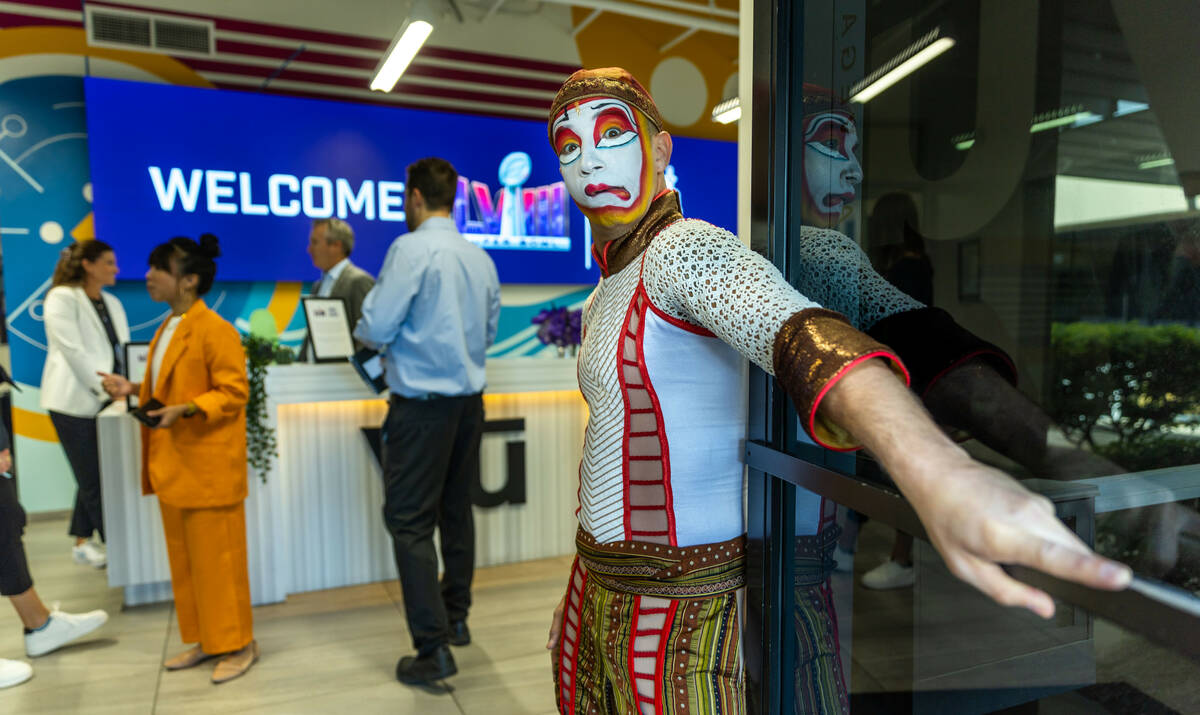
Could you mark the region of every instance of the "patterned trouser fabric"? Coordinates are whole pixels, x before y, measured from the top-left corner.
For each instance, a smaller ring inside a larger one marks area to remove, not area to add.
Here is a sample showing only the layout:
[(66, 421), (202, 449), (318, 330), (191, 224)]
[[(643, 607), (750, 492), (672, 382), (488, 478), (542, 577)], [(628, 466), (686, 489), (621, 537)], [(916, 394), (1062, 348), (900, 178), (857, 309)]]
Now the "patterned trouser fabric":
[(797, 537), (794, 562), (795, 630), (797, 645), (794, 689), (795, 693), (794, 714), (799, 715), (821, 715), (846, 714), (850, 713), (838, 641), (837, 620), (830, 589), (830, 576), (833, 570), (832, 554), (841, 530), (836, 526), (831, 526), (812, 536)]
[(739, 603), (744, 582), (744, 538), (683, 548), (636, 542), (621, 542), (599, 545), (582, 531), (577, 539), (578, 552), (568, 586), (561, 645), (553, 654), (558, 708), (563, 715), (650, 715), (654, 714), (743, 715), (745, 708)]

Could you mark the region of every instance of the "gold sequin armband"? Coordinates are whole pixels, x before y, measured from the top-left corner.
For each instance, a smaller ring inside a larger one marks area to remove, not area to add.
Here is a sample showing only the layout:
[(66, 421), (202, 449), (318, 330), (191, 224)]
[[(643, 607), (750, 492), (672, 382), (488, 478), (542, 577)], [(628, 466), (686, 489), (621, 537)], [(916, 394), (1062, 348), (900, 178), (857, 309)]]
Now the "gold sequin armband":
[(777, 379), (790, 396), (809, 435), (821, 446), (840, 451), (849, 451), (861, 447), (849, 432), (819, 414), (820, 402), (837, 381), (860, 363), (873, 358), (885, 358), (898, 378), (908, 384), (908, 372), (894, 351), (854, 328), (839, 313), (821, 308), (809, 308), (793, 314), (783, 325), (775, 337), (773, 363)]

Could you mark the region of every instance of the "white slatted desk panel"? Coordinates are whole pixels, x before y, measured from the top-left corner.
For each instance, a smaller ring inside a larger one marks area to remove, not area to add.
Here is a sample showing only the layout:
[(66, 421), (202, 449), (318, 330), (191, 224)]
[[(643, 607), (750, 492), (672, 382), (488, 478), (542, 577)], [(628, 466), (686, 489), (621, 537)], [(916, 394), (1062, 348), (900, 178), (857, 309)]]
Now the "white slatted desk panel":
[[(264, 484), (252, 473), (246, 514), (252, 602), (256, 605), (281, 601), (293, 593), (396, 578), (390, 538), (382, 522), (381, 471), (361, 429), (381, 426), (387, 403), (364, 386), (349, 365), (299, 365), (270, 367), (267, 380), (269, 416), (277, 430), (279, 454)], [(488, 362), (487, 419), (524, 418), (525, 432), (485, 433), (481, 450), (481, 483), (487, 491), (499, 490), (506, 479), (506, 442), (523, 439), (526, 451), (526, 503), (475, 509), (477, 566), (488, 566), (572, 553), (576, 521), (578, 469), (587, 410), (577, 390), (574, 359), (518, 358)], [(157, 499), (140, 495), (140, 436), (137, 423), (125, 414), (123, 405), (113, 405), (99, 419), (102, 485), (108, 529), (109, 585), (125, 588), (127, 605), (170, 599), (169, 574)]]

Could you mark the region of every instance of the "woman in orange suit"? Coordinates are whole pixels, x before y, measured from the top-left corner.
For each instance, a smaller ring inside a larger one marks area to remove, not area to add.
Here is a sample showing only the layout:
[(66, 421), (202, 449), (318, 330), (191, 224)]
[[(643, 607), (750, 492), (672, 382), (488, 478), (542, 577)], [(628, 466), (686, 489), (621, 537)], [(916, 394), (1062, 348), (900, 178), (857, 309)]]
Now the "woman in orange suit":
[(190, 668), (220, 655), (211, 679), (217, 684), (243, 675), (259, 657), (253, 636), (248, 574), (244, 501), (247, 495), (246, 423), (248, 388), (244, 352), (236, 329), (206, 306), (201, 298), (212, 286), (219, 249), (216, 237), (206, 233), (198, 242), (179, 236), (153, 249), (145, 282), (151, 299), (169, 304), (171, 313), (151, 342), (151, 363), (142, 384), (135, 384), (118, 375), (103, 374), (103, 386), (114, 398), (136, 393), (142, 406), (156, 400), (164, 406), (146, 411), (147, 415), (161, 419), (155, 428), (142, 427), (142, 493), (158, 495), (171, 570), (176, 611), (183, 642), (197, 645), (163, 663), (168, 671)]

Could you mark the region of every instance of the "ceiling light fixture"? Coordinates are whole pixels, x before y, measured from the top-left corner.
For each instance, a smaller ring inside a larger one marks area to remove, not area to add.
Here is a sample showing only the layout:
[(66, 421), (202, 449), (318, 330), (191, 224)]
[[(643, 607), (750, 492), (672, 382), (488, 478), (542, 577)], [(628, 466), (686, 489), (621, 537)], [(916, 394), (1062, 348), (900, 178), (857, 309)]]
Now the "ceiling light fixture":
[(1141, 161), (1138, 165), (1139, 170), (1146, 170), (1163, 167), (1170, 166), (1175, 163), (1173, 158), (1169, 157), (1160, 157), (1158, 158), (1150, 159)]
[(935, 28), (851, 88), (850, 102), (866, 103), (954, 46), (957, 42), (951, 37), (939, 37), (940, 28)]
[(713, 121), (723, 124), (728, 124), (739, 120), (741, 115), (740, 98), (734, 97), (718, 104), (712, 111), (712, 117)]
[(374, 91), (390, 92), (394, 87), (433, 30), (433, 14), (425, 0), (415, 0), (405, 21), (396, 35), (380, 63), (370, 84), (370, 89)]

